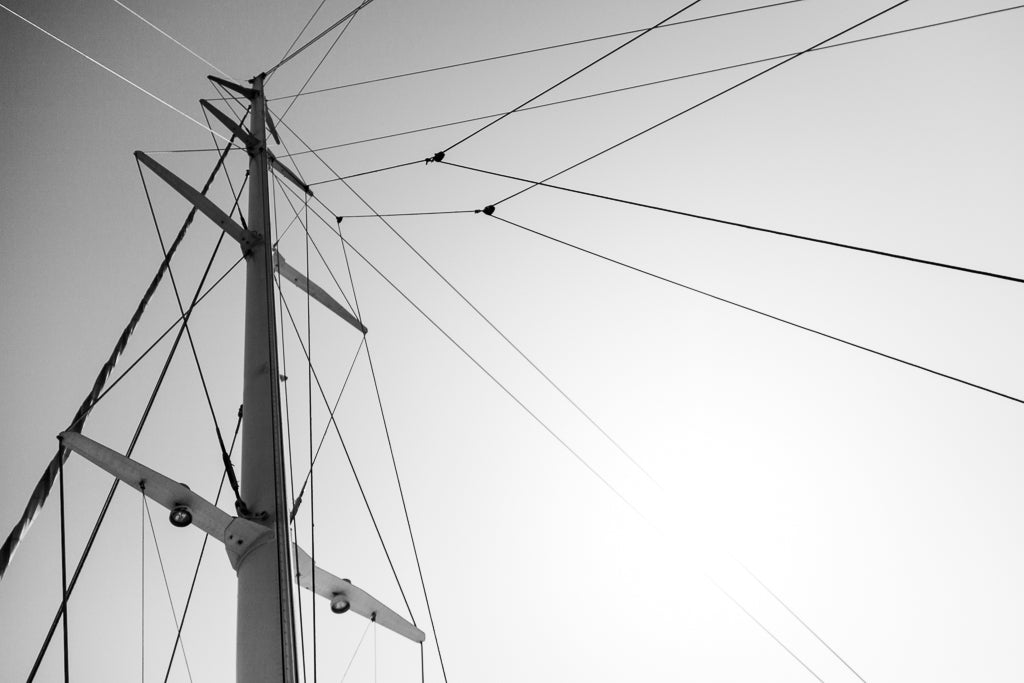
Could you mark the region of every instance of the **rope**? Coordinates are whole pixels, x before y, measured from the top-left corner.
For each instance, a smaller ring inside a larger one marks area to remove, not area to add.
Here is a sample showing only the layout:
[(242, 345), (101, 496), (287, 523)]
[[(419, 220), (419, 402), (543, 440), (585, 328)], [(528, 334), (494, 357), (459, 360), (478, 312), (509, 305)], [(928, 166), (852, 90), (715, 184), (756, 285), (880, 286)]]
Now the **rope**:
[(645, 30), (562, 79), (503, 115), (444, 149), (445, 154), (460, 145), (521, 108), (534, 101), (610, 56), (646, 35), (695, 5), (699, 4), (703, 0), (693, 0), (655, 25)]
[(0, 8), (45, 34), (131, 86), (197, 125), (212, 133), (221, 139), (243, 150), (243, 148), (233, 143), (233, 138), (230, 139), (206, 126), (198, 120), (139, 85), (95, 59), (38, 25), (0, 3)]
[(279, 68), (332, 31), (347, 20), (355, 16), (355, 14), (370, 4), (374, 0), (364, 0), (360, 5), (337, 21), (301, 47), (292, 52), (282, 59), (274, 66), (266, 71), (268, 79)]
[[(209, 535), (205, 534), (184, 606), (181, 620), (178, 626), (175, 640), (164, 677), (164, 683), (168, 683), (175, 655), (181, 639), (181, 634), (187, 617), (201, 565), (209, 539)], [(229, 452), (233, 453), (243, 416), (243, 407), (240, 403), (238, 411), (236, 424)], [(214, 506), (218, 506), (227, 473), (223, 473), (214, 502)]]
[(231, 80), (236, 80), (218, 67), (207, 60), (163, 30), (120, 1), (121, 0), (112, 0), (118, 5), (155, 30), (170, 40), (196, 58), (212, 68), (225, 77)]
[[(83, 567), (90, 553), (99, 530), (105, 518), (120, 480), (115, 479), (111, 486), (71, 579), (68, 590), (57, 613), (53, 619), (26, 682), (32, 683), (46, 651), (53, 637), (59, 617), (76, 585)], [(184, 325), (181, 325), (148, 400), (125, 455), (130, 458), (164, 380), (168, 369), (184, 333)], [(225, 233), (222, 232), (211, 255), (188, 312), (188, 317), (194, 311), (196, 300), (205, 282), (224, 237)]]
[[(127, 325), (123, 330), (108, 358), (101, 368), (89, 393), (83, 401), (66, 431), (81, 432), (89, 412), (97, 401), (114, 367), (126, 348), (129, 340), (155, 291), (169, 267), (170, 261), (184, 237), (197, 211), (193, 208), (189, 213)], [(60, 445), (33, 491), (22, 515), (0, 549), (0, 581), (4, 575), (18, 546), (27, 533), (30, 526), (42, 508), (51, 490), (59, 470), (71, 452)], [(225, 147), (201, 193), (205, 195), (223, 164), (231, 145)]]
[[(295, 95), (282, 96), (268, 99), (269, 102), (300, 96), (306, 96), (419, 75), (488, 62), (513, 57), (520, 56), (619, 37), (625, 36), (651, 30), (651, 28), (623, 31), (535, 48), (527, 49), (471, 60), (381, 77), (308, 91)], [(797, 3), (806, 0), (786, 0), (779, 2), (673, 22), (664, 23), (655, 27), (655, 30), (771, 8)]]
[(527, 183), (534, 187), (539, 186), (623, 204), (743, 229), (798, 240), (930, 266), (1024, 284), (1024, 278), (977, 269), (849, 244), (730, 220), (663, 207), (645, 203), (527, 179), (450, 162), (442, 161), (441, 163), (466, 170)]
[[(544, 183), (598, 157), (696, 109), (752, 81), (845, 34), (907, 3), (910, 0), (900, 0), (894, 4), (847, 28), (787, 58), (720, 91), (673, 115), (638, 132), (558, 172), (545, 178)], [(531, 189), (535, 184), (508, 196), (494, 204), (496, 206)]]
[(622, 267), (729, 305), (781, 323), (896, 362), (1018, 403), (1024, 404), (1024, 400), (959, 378), (838, 337), (713, 294), (612, 258), (546, 234), (494, 215), (493, 218), (533, 234)]
[[(178, 635), (180, 641), (181, 624), (178, 619), (171, 592), (166, 572), (156, 534), (155, 527), (153, 523), (150, 509), (148, 505), (148, 499), (143, 494), (143, 503), (146, 517), (148, 521), (162, 576), (172, 616)], [(185, 662), (186, 670), (189, 680), (193, 680), (189, 662), (183, 641), (181, 643), (182, 656)]]

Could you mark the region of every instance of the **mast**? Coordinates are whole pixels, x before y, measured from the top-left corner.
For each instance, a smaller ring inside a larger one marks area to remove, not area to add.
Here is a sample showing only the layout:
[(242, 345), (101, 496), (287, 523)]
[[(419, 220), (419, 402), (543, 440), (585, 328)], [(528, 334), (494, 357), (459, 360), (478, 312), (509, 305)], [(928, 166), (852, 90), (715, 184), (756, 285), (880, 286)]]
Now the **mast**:
[(250, 131), (255, 143), (250, 150), (248, 229), (259, 236), (246, 259), (243, 404), (245, 413), (242, 431), (241, 486), (242, 498), (256, 520), (274, 530), (275, 542), (261, 545), (245, 556), (238, 565), (236, 679), (240, 683), (296, 683), (296, 653), (292, 605), (290, 548), (284, 466), (275, 305), (273, 291), (273, 260), (270, 222), (268, 172), (269, 161), (266, 146), (266, 102), (262, 74), (252, 80), (253, 91)]

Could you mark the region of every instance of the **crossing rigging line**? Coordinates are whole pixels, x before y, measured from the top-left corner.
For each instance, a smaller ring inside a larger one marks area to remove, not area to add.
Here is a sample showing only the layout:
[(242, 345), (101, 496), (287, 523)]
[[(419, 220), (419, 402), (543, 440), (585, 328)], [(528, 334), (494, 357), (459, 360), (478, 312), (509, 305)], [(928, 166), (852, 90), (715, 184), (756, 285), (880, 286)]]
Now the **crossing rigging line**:
[(528, 179), (446, 161), (440, 163), (467, 170), (526, 183), (533, 187), (538, 186), (652, 210), (767, 234), (799, 240), (859, 252), (956, 271), (1017, 283), (1024, 284), (1024, 278), (1008, 275), (936, 261), (799, 234), (736, 221), (683, 211), (611, 196)]
[[(847, 33), (909, 2), (909, 0), (899, 0), (898, 2), (807, 48), (716, 93), (659, 122), (652, 125), (543, 179), (546, 182), (584, 164), (696, 109), (754, 80)], [(524, 193), (537, 186), (531, 185), (494, 203), (494, 207)]]
[[(300, 96), (306, 96), (419, 75), (530, 54), (640, 33), (651, 29), (647, 28), (624, 31), (555, 44), (537, 48), (526, 49), (503, 54), (435, 67), (423, 69), (313, 90), (302, 92)], [(656, 30), (761, 10), (803, 2), (807, 0), (784, 0), (784, 1), (708, 15), (696, 18), (664, 23), (655, 27)], [(287, 99), (294, 95), (287, 95), (273, 98), (268, 98), (268, 102)]]
[(222, 75), (230, 80), (237, 80), (178, 40), (159, 27), (154, 24), (119, 0), (111, 0), (115, 3), (158, 32), (170, 40), (196, 58)]
[(268, 79), (279, 68), (335, 29), (347, 20), (352, 18), (352, 17), (375, 0), (364, 0), (361, 4), (338, 20), (302, 46), (290, 53), (279, 61), (276, 65), (272, 67), (265, 72)]
[[(372, 206), (318, 154), (314, 153), (315, 157), (355, 196), (377, 217), (443, 282), (492, 329), (579, 413), (591, 424), (624, 456), (655, 485), (661, 487), (647, 470), (602, 427), (546, 373), (531, 359), (446, 277), (389, 222)], [(294, 131), (289, 129), (299, 142), (309, 150), (309, 145)], [(327, 211), (332, 211), (322, 200), (314, 196), (318, 203)], [(561, 442), (579, 458), (565, 442)], [(337, 233), (340, 238), (340, 217)], [(346, 242), (342, 240), (343, 247)], [(561, 439), (551, 432), (556, 438)]]
[(570, 74), (513, 109), (454, 143), (443, 150), (446, 153), (470, 139), (511, 114), (539, 98), (622, 49), (646, 35), (650, 32), (670, 21), (688, 9), (702, 2), (702, 0), (694, 0), (661, 21), (638, 34), (606, 53)]
[(0, 3), (0, 9), (4, 10), (48, 36), (141, 92), (195, 124), (212, 133), (222, 140), (243, 150), (243, 147), (234, 143), (233, 138), (229, 138), (213, 130), (198, 120), (109, 67), (100, 62), (62, 39), (4, 5)]
[(729, 305), (784, 324), (896, 362), (985, 392), (1024, 405), (1024, 399), (1019, 398), (924, 366), (818, 330), (711, 293), (599, 253), (564, 240), (541, 232), (496, 215), (490, 217), (527, 232), (627, 269), (684, 289)]
[[(748, 61), (684, 74), (553, 101), (522, 107), (513, 113), (520, 113), (545, 108), (668, 83), (691, 78), (773, 61), (800, 54), (796, 51)], [(864, 43), (870, 41), (948, 25), (1016, 10), (1024, 8), (1024, 3), (1013, 6), (950, 19), (817, 47), (807, 52), (817, 52)], [(298, 156), (399, 137), (494, 118), (510, 112), (497, 112), (433, 125), (323, 146), (278, 157)], [(206, 152), (218, 150), (207, 149), (183, 150), (161, 150), (165, 153)], [(374, 172), (420, 163), (417, 161), (379, 170)], [(336, 181), (335, 178), (310, 184), (315, 185)], [(305, 94), (311, 94), (316, 91), (310, 91)]]
[[(379, 526), (371, 507), (361, 481), (356, 470), (355, 466), (336, 420), (332, 416), (330, 422), (333, 426), (341, 445), (364, 503), (375, 529), (382, 548), (384, 552), (410, 617), (414, 619), (410, 605), (407, 598)], [(297, 325), (286, 299), (282, 298), (282, 303), (290, 321), (296, 337), (304, 354), (308, 358), (308, 354)], [(325, 405), (329, 408), (329, 403), (324, 389), (315, 368), (312, 368), (312, 376), (317, 386)]]

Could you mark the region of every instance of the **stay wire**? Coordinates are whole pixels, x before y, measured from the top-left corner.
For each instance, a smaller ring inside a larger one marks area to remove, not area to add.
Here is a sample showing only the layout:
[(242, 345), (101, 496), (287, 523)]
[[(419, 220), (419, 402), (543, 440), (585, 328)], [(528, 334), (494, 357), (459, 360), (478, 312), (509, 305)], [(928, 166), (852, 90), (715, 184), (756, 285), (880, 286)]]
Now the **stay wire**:
[(511, 114), (534, 101), (622, 49), (646, 35), (650, 32), (670, 21), (688, 9), (702, 2), (702, 0), (694, 0), (661, 21), (638, 34), (572, 73), (493, 121), (489, 122), (482, 127), (466, 136), (443, 150), (445, 154), (495, 124), (499, 122)]
[(432, 318), (410, 298), (389, 278), (361, 253), (354, 245), (339, 234), (339, 238), (383, 279), (418, 312), (429, 322), (450, 342), (536, 422), (567, 450), (575, 458), (589, 470), (602, 484), (640, 517), (645, 520), (649, 521), (647, 517), (627, 498), (606, 479), (521, 400), (502, 383)]
[(276, 70), (305, 50), (346, 21), (352, 18), (352, 17), (375, 0), (364, 0), (361, 4), (338, 20), (309, 41), (283, 58), (274, 66), (269, 69), (265, 72), (268, 79), (276, 72)]
[(336, 412), (360, 354), (365, 344), (365, 335), (361, 340), (351, 362), (340, 391), (333, 407), (330, 411), (328, 420), (326, 424), (313, 458), (310, 468), (305, 477), (301, 488), (297, 497), (293, 494), (293, 507), (290, 514), (290, 518), (294, 519), (302, 503), (306, 486), (310, 480), (314, 467), (331, 426), (331, 419), (335, 418)]
[[(285, 429), (289, 468), (288, 477), (290, 499), (294, 501), (294, 455), (290, 419), (290, 402), (288, 386), (287, 355), (287, 345), (285, 341), (284, 319), (278, 313), (276, 326), (278, 337), (280, 341), (281, 379), (283, 390)], [(298, 621), (302, 671), (302, 679), (305, 683), (308, 679), (308, 672), (304, 632), (304, 621), (301, 590), (295, 597), (299, 617)], [(279, 182), (272, 165), (269, 172), (273, 181), (271, 198), (273, 205), (275, 248), (283, 235), (279, 232), (278, 203), (277, 196)], [(279, 301), (278, 310), (283, 309), (283, 291), (280, 285), (280, 273), (276, 269), (272, 274), (277, 285)], [(293, 544), (292, 557), (296, 583), (299, 579), (297, 544)], [(294, 511), (289, 517), (289, 524), (297, 539), (298, 531)], [(285, 232), (300, 216), (296, 213)], [(315, 595), (311, 595), (311, 601), (315, 602)]]
[(0, 9), (4, 10), (65, 46), (129, 85), (197, 125), (213, 133), (222, 140), (243, 149), (227, 137), (212, 130), (193, 117), (112, 69), (38, 25), (0, 3)]
[[(536, 48), (527, 49), (435, 67), (428, 68), (318, 89), (303, 92), (300, 96), (306, 96), (425, 74), (541, 52), (640, 33), (646, 30), (641, 28), (559, 43)], [(713, 19), (803, 2), (804, 0), (784, 0), (784, 1), (673, 22), (664, 23), (655, 27), (656, 30)], [(268, 101), (282, 100), (294, 96), (289, 95), (268, 99)]]
[[(330, 421), (336, 432), (358, 488), (392, 572), (408, 612), (412, 617), (412, 611), (386, 544), (384, 540), (378, 523), (370, 505), (364, 488), (356, 470), (355, 466), (335, 419), (331, 417)], [(304, 355), (306, 352), (297, 325), (286, 299), (282, 299), (284, 307), (300, 345), (303, 349)], [(315, 368), (312, 371), (312, 375), (325, 404), (329, 407), (326, 395)]]
[[(246, 514), (247, 508), (241, 497), (239, 485), (223, 438), (210, 393), (191, 330), (184, 318), (185, 310), (172, 268), (168, 266), (168, 273), (179, 311), (183, 317), (183, 324), (211, 417), (214, 425), (215, 433), (221, 453), (224, 467), (231, 487), (235, 495), (235, 506), (238, 514)], [(155, 230), (164, 256), (166, 257), (167, 251), (160, 229), (159, 224), (140, 162), (136, 159), (137, 166), (149, 209), (153, 220)]]
[[(649, 472), (615, 440), (574, 400), (546, 373), (534, 362), (446, 277), (361, 195), (324, 160), (316, 154), (321, 163), (342, 182), (348, 190), (378, 218), (439, 278), (467, 305), (487, 324), (587, 420), (620, 452), (653, 483), (660, 488), (661, 487)], [(309, 148), (303, 139), (292, 131), (301, 144)], [(319, 198), (314, 197), (326, 210), (331, 211)], [(338, 234), (340, 238), (340, 229), (341, 217), (338, 217)]]
[(794, 233), (721, 218), (673, 209), (650, 204), (533, 180), (445, 161), (439, 162), (453, 167), (530, 184), (533, 187), (544, 187), (622, 204), (700, 220), (762, 233), (864, 253), (971, 274), (1023, 284), (1024, 278), (915, 257), (907, 255)]
[(70, 678), (69, 669), (69, 634), (66, 602), (62, 599), (68, 592), (67, 572), (66, 529), (64, 472), (64, 464), (63, 459), (59, 465), (59, 496), (60, 530), (61, 578), (61, 593), (62, 601), (61, 605), (63, 637), (63, 674), (65, 683), (69, 683)]
[[(909, 2), (909, 0), (899, 0), (898, 2), (801, 51), (706, 98), (669, 117), (646, 128), (610, 146), (543, 179), (546, 182), (611, 151), (724, 95), (784, 65), (838, 37), (847, 33)], [(528, 191), (537, 185), (531, 185), (493, 204), (496, 206)]]
[[(447, 676), (431, 606), (415, 539), (405, 496), (397, 466), (395, 453), (385, 413), (373, 363), (368, 340), (367, 341), (367, 359), (372, 378), (391, 459), (405, 519), (423, 593), (426, 607), (439, 659), (443, 680), (447, 683)], [(416, 625), (414, 617), (412, 625)]]
[[(648, 87), (773, 61), (799, 54), (797, 51), (773, 56), (636, 84), (538, 104), (520, 108), (515, 113), (520, 113)], [(818, 47), (808, 52), (816, 52), (863, 43), (869, 41), (957, 23), (1024, 8), (1024, 4), (1009, 7), (903, 29)], [(392, 133), (334, 144), (316, 148), (310, 151), (300, 151), (290, 156), (297, 156), (389, 139), (498, 117), (507, 112), (498, 112), (490, 114)], [(162, 150), (167, 153), (201, 151), (214, 151), (213, 150)], [(310, 184), (315, 185), (337, 181), (331, 179)]]
[(317, 64), (301, 86), (297, 95), (293, 98), (279, 118), (279, 121), (285, 117), (323, 64), (351, 25), (359, 11), (373, 0), (363, 0), (362, 4), (354, 11), (348, 21), (341, 30)]
[(802, 619), (770, 588), (742, 562), (738, 562), (743, 569), (777, 602), (813, 636), (855, 676), (863, 683), (867, 683), (863, 677), (813, 629)]
[[(156, 552), (172, 616), (176, 629), (180, 635), (181, 624), (178, 619), (171, 592), (162, 555), (157, 538), (155, 528), (146, 496), (143, 493), (143, 504), (151, 532), (151, 536)], [(188, 677), (190, 682), (193, 680), (189, 662), (183, 641), (181, 643), (181, 649)]]
[(759, 620), (730, 593), (709, 575), (708, 580), (751, 620), (758, 626), (768, 635), (820, 683), (826, 683), (813, 669), (788, 647), (770, 630)]
[[(178, 627), (175, 640), (164, 677), (164, 683), (168, 683), (173, 663), (181, 638), (181, 634), (185, 624), (191, 603), (198, 577), (209, 539), (209, 535), (205, 533), (183, 609), (181, 621)], [(243, 405), (239, 404), (236, 425), (228, 454), (233, 454), (243, 417)], [(219, 503), (226, 479), (226, 472), (222, 472), (214, 503), (215, 508)]]
[(726, 304), (839, 343), (928, 373), (1024, 405), (1024, 400), (930, 368), (812, 328), (685, 284), (626, 263), (552, 236), (527, 227), (496, 215), (491, 217), (532, 234), (619, 266)]
[(205, 64), (215, 70), (229, 80), (236, 80), (218, 67), (172, 36), (162, 29), (157, 26), (123, 3), (119, 0), (111, 0), (121, 7), (174, 43)]
[[(315, 479), (313, 469), (314, 456), (313, 449), (313, 439), (312, 358), (313, 350), (311, 312), (311, 301), (310, 288), (306, 287), (306, 295), (305, 299), (307, 320), (306, 352), (307, 364), (307, 391), (309, 460), (310, 466), (309, 489), (310, 502), (309, 509), (311, 544), (311, 563), (316, 566), (315, 517)], [(318, 669), (317, 644), (317, 612), (315, 598), (312, 603), (313, 676), (313, 682), (317, 683)], [(305, 266), (307, 274), (309, 273), (309, 246), (308, 215), (308, 196), (305, 202), (306, 217), (303, 224), (305, 235)], [(316, 596), (316, 574), (314, 570), (311, 576), (311, 592)]]
[(374, 625), (374, 621), (368, 621), (363, 633), (344, 671), (339, 683), (343, 683), (349, 672), (370, 628)]
[[(99, 530), (106, 516), (120, 480), (115, 480), (111, 486), (76, 567), (61, 605), (52, 621), (46, 636), (27, 679), (27, 683), (31, 683), (35, 677), (44, 655), (51, 641), (59, 619), (77, 583), (79, 577), (92, 548)], [(184, 334), (184, 324), (178, 327), (178, 332), (147, 402), (125, 455), (130, 458), (146, 423), (176, 351)], [(184, 323), (194, 310), (196, 302), (212, 266), (224, 237), (223, 231), (217, 241), (195, 294), (183, 322)]]
[[(310, 242), (328, 273), (337, 288), (343, 299), (350, 309), (354, 307), (345, 291), (339, 282), (332, 268), (321, 250), (319, 246), (310, 234), (307, 226), (303, 225), (304, 230), (309, 238)], [(295, 207), (291, 202), (287, 192), (293, 189), (289, 187), (277, 180), (278, 185), (283, 189), (282, 193), (291, 208), (295, 211)], [(301, 201), (305, 202), (309, 197), (303, 196)], [(300, 219), (299, 224), (302, 225), (302, 221)]]
[(281, 59), (283, 60), (291, 51), (310, 25), (324, 5), (327, 0), (321, 0), (321, 1), (299, 32), (282, 55)]

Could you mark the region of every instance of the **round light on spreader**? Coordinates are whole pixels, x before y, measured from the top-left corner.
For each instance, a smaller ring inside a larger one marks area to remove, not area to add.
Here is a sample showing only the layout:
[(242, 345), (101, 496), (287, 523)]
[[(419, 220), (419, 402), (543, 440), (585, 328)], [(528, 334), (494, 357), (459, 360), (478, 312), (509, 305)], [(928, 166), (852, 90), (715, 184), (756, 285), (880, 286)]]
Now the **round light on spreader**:
[(331, 604), (331, 609), (333, 613), (340, 614), (347, 612), (350, 608), (350, 604), (342, 594), (333, 598)]
[(170, 513), (169, 518), (170, 523), (177, 527), (188, 527), (192, 522), (192, 514), (188, 507), (183, 505), (178, 505), (173, 508)]

